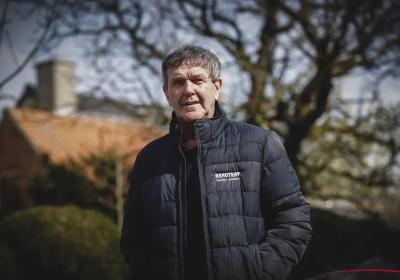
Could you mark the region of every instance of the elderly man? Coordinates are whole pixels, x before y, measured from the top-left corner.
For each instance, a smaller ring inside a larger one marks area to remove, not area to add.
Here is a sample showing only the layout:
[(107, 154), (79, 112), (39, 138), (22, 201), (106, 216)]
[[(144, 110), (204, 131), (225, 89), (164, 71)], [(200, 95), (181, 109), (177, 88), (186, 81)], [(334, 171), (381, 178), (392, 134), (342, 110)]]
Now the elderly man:
[(278, 137), (273, 132), (243, 123), (228, 120), (218, 101), (222, 85), (220, 76), (221, 64), (217, 57), (208, 50), (200, 46), (186, 45), (169, 54), (163, 61), (162, 70), (164, 83), (163, 88), (167, 101), (173, 110), (169, 133), (147, 145), (138, 155), (132, 171), (131, 182), (127, 199), (121, 239), (121, 251), (129, 266), (133, 279), (206, 279), (211, 280), (284, 279), (301, 258), (312, 235), (308, 203), (301, 193), (297, 176)]

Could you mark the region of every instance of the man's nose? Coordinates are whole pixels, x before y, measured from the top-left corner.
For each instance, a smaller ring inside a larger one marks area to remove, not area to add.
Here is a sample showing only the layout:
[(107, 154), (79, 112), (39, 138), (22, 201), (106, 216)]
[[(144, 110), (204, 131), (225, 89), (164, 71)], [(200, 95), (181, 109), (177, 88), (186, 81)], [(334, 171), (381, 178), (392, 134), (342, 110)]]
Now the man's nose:
[(186, 80), (185, 82), (184, 89), (184, 94), (188, 96), (190, 96), (194, 94), (195, 94), (195, 84), (193, 84), (190, 80)]

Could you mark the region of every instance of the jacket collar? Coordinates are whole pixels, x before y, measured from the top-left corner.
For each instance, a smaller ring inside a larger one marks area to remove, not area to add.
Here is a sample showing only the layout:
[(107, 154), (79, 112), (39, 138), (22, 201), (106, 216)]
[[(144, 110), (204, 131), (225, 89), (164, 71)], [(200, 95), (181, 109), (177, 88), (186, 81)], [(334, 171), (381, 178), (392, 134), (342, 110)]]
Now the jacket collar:
[[(198, 120), (194, 123), (195, 131), (199, 133), (195, 134), (199, 136), (200, 143), (205, 144), (210, 142), (216, 138), (221, 132), (225, 126), (227, 122), (226, 114), (219, 104), (217, 100), (215, 103), (215, 109), (214, 116), (211, 118), (200, 120)], [(181, 135), (181, 127), (179, 126), (175, 112), (172, 112), (172, 119), (170, 123), (170, 127), (169, 130), (173, 137), (175, 141), (179, 142)]]

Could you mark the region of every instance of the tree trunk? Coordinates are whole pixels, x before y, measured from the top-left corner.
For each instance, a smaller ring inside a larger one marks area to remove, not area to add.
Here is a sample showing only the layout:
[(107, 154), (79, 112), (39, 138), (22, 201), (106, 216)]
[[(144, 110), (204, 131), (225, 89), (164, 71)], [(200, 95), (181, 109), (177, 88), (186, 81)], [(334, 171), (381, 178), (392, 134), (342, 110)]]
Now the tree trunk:
[(265, 85), (266, 85), (267, 77), (265, 71), (254, 71), (251, 75), (252, 88), (251, 89), (248, 100), (244, 105), (244, 109), (246, 113), (246, 122), (253, 125), (259, 126), (261, 127), (265, 118), (265, 113), (263, 109), (265, 107), (266, 99), (264, 95)]

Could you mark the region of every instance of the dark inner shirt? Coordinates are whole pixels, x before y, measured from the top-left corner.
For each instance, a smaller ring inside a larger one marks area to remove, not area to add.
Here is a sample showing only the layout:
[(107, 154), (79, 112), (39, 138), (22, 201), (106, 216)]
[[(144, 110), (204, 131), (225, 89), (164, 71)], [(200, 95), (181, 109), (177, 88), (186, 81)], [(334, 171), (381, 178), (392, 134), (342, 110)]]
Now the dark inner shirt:
[(189, 150), (183, 149), (186, 162), (186, 186), (187, 232), (187, 251), (184, 269), (185, 277), (183, 278), (190, 280), (199, 279), (206, 280), (205, 242), (204, 239), (203, 222), (203, 218), (201, 200), (201, 194), (197, 158), (197, 146)]

